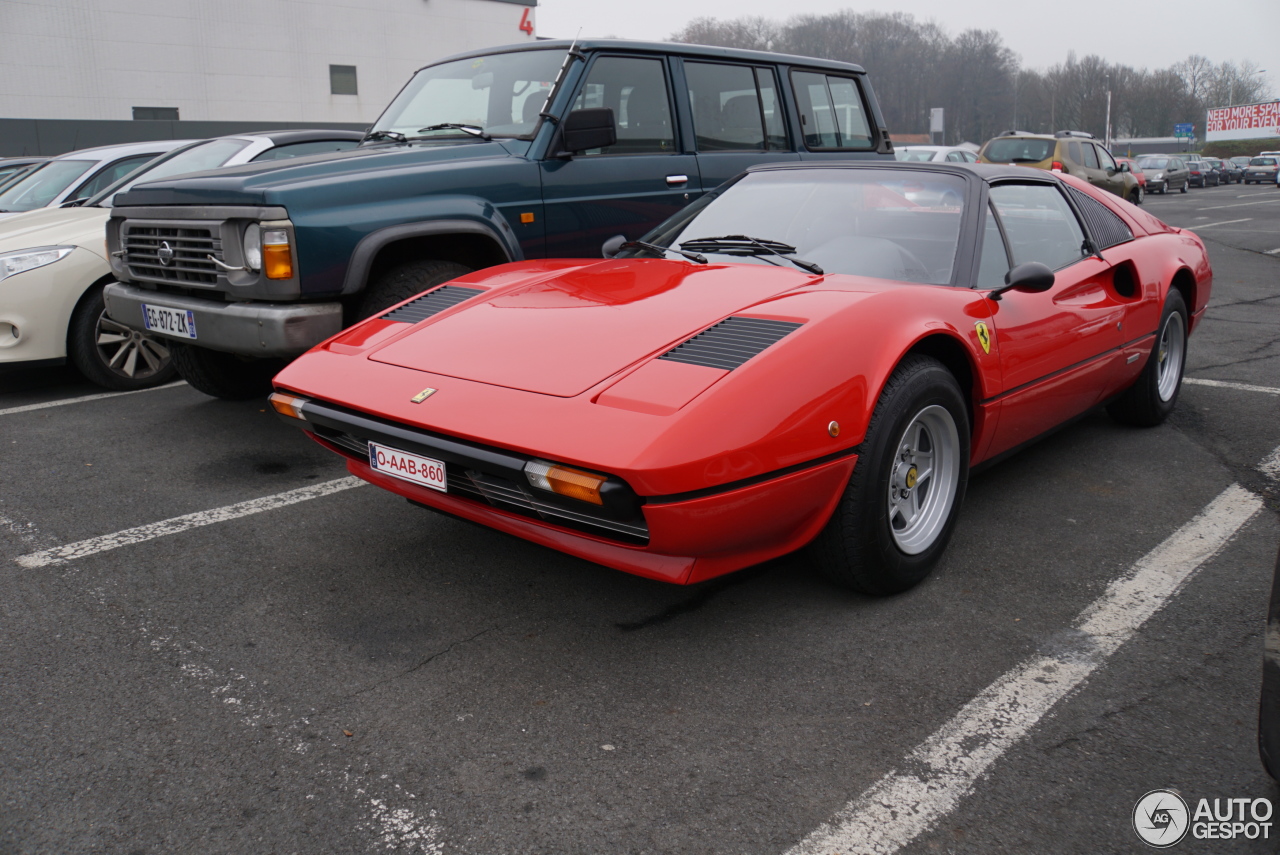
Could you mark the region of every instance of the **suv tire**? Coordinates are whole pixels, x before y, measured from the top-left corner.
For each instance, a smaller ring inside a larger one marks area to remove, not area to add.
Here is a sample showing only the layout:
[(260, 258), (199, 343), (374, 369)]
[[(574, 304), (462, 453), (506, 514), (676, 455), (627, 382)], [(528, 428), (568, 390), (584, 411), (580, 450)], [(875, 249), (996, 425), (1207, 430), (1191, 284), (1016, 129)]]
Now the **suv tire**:
[(246, 400), (264, 396), (271, 391), (271, 380), (287, 363), (283, 359), (255, 359), (174, 342), (170, 346), (173, 363), (181, 377), (192, 387), (205, 394), (225, 400)]
[(382, 312), (423, 292), (470, 272), (471, 268), (455, 262), (435, 260), (423, 260), (406, 263), (390, 270), (369, 286), (360, 305), (358, 318), (362, 320)]

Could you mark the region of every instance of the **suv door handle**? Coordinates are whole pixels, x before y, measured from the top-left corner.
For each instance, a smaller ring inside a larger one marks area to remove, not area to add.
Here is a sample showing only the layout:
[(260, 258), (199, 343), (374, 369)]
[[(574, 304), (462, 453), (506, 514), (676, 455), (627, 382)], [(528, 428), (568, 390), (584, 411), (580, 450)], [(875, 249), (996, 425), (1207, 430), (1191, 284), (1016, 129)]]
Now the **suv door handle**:
[(668, 175), (665, 182), (669, 185), (685, 184), (688, 183), (689, 179), (687, 175), (677, 174), (675, 175)]

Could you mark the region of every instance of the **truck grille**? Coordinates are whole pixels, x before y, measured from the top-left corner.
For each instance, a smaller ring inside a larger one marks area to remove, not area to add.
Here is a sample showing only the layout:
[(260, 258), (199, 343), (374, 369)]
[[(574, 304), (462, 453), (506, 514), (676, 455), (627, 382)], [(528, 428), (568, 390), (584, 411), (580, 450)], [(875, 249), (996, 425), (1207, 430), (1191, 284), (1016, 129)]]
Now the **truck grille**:
[(127, 253), (125, 257), (132, 276), (141, 280), (193, 284), (216, 285), (218, 281), (218, 269), (208, 256), (222, 260), (222, 243), (217, 226), (201, 227), (153, 226), (127, 225), (123, 238), (123, 247)]

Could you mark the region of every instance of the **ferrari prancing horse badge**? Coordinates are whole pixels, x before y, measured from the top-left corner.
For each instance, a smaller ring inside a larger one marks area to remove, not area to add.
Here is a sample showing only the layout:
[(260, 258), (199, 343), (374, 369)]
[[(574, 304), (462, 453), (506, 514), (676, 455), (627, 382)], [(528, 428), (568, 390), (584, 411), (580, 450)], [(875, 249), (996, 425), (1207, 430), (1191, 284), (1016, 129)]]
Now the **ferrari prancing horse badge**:
[(991, 346), (991, 337), (990, 332), (986, 324), (982, 322), (975, 323), (977, 337), (983, 349), (984, 353), (989, 354)]

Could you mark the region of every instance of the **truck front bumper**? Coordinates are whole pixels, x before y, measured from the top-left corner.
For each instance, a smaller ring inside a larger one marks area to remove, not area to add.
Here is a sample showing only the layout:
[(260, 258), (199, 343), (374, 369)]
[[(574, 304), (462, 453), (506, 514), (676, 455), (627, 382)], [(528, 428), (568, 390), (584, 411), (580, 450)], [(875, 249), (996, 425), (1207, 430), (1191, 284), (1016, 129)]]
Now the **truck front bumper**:
[[(294, 357), (340, 331), (344, 325), (341, 303), (284, 303), (246, 302), (232, 303), (146, 290), (117, 282), (107, 284), (104, 294), (108, 316), (133, 329), (201, 347), (253, 357)], [(143, 304), (192, 312), (196, 339), (148, 330), (144, 320)]]

